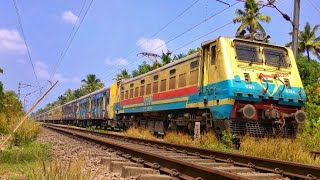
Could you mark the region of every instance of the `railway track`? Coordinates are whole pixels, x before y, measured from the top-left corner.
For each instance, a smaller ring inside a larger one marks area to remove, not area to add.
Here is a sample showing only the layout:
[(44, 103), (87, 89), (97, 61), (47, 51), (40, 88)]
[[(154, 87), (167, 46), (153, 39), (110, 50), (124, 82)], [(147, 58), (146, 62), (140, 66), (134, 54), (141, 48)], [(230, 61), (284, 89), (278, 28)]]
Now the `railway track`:
[(298, 163), (262, 158), (233, 153), (223, 152), (199, 148), (173, 144), (164, 142), (141, 139), (112, 134), (95, 132), (83, 129), (60, 125), (44, 124), (43, 126), (59, 132), (71, 135), (108, 147), (110, 151), (117, 151), (117, 154), (128, 160), (144, 167), (158, 170), (162, 174), (168, 175), (180, 179), (316, 179), (320, 177), (320, 167)]

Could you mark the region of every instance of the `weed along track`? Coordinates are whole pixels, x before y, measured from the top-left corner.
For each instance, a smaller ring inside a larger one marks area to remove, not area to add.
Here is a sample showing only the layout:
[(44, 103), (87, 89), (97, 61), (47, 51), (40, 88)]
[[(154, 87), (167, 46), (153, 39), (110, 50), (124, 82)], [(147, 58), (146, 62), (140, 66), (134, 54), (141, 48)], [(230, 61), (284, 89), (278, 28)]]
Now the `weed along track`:
[(116, 151), (118, 155), (122, 157), (121, 159), (107, 158), (105, 160), (111, 171), (117, 171), (121, 172), (123, 177), (136, 177), (140, 175), (140, 178), (152, 179), (159, 176), (170, 179), (261, 179), (317, 179), (320, 175), (320, 167), (303, 164), (249, 156), (234, 153), (230, 153), (204, 149), (156, 141), (127, 137), (113, 134), (109, 134), (89, 131), (88, 130), (58, 125), (51, 125), (45, 124), (43, 126), (65, 134), (70, 134), (79, 138), (108, 147), (107, 151)]

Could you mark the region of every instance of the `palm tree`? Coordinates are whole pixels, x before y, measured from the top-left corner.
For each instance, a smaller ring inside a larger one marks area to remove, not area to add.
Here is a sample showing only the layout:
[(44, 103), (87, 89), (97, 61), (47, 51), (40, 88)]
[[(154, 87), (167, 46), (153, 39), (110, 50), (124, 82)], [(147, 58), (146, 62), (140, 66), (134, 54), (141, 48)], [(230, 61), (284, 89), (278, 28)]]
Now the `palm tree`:
[(123, 69), (123, 71), (122, 69), (120, 73), (116, 75), (116, 79), (114, 80), (118, 81), (121, 81), (123, 79), (127, 79), (131, 77), (127, 70), (125, 69)]
[(241, 24), (237, 30), (237, 34), (241, 32), (246, 29), (252, 34), (256, 32), (258, 30), (263, 33), (265, 34), (265, 31), (261, 24), (260, 25), (259, 21), (268, 23), (271, 21), (271, 17), (259, 13), (260, 8), (259, 8), (258, 4), (262, 4), (262, 2), (260, 1), (256, 2), (256, 0), (246, 0), (245, 4), (244, 5), (244, 10), (238, 9), (236, 9), (235, 13), (237, 16), (233, 19), (233, 23), (241, 23)]
[[(315, 25), (312, 29), (309, 22), (307, 22), (305, 26), (303, 31), (299, 31), (298, 36), (298, 52), (301, 53), (307, 52), (308, 60), (309, 62), (310, 60), (310, 50), (320, 61), (320, 36), (316, 37), (316, 33), (320, 26), (320, 25)], [(292, 42), (290, 42), (285, 45), (289, 48), (292, 44)], [(292, 32), (288, 34), (292, 35)]]
[(104, 85), (105, 84), (101, 83), (101, 80), (99, 79), (97, 79), (95, 74), (88, 74), (86, 77), (86, 79), (84, 79), (80, 82), (86, 83), (84, 85), (87, 92), (88, 93), (94, 92), (95, 91), (103, 87)]

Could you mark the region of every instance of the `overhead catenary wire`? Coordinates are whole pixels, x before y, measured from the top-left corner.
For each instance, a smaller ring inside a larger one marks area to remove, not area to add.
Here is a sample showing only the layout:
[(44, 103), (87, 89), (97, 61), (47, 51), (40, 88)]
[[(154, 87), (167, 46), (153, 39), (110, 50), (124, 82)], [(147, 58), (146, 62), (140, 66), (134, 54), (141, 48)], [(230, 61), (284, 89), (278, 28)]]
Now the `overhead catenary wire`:
[[(150, 41), (150, 39), (151, 39), (157, 35), (161, 32), (171, 24), (184, 14), (196, 4), (201, 0), (196, 0), (185, 9), (182, 11), (180, 13), (167, 23), (161, 28), (156, 32), (149, 37), (135, 48), (128, 53), (125, 57), (124, 59), (126, 59), (133, 53), (141, 47), (141, 46)], [(121, 58), (117, 61), (116, 61), (114, 65), (110, 67), (111, 69), (121, 62), (122, 58)], [(103, 75), (106, 73), (101, 74)]]
[[(73, 28), (67, 40), (66, 46), (65, 47), (62, 51), (59, 58), (56, 63), (53, 71), (49, 77), (49, 78), (46, 82), (46, 84), (42, 87), (39, 95), (42, 96), (42, 94), (41, 92), (46, 86), (51, 84), (51, 81), (58, 69), (61, 62), (64, 58), (74, 39), (80, 27), (88, 12), (92, 6), (94, 0), (91, 0), (89, 6), (88, 4), (88, 8), (85, 11), (84, 15), (81, 17), (83, 18), (80, 17), (83, 11), (86, 4), (87, 4), (87, 0), (85, 0), (84, 4), (83, 4), (81, 9), (79, 13), (77, 21), (73, 27)], [(80, 20), (79, 20), (80, 18), (82, 19)], [(74, 34), (73, 32), (74, 30)], [(79, 26), (76, 26), (77, 25)]]
[[(61, 53), (60, 57), (57, 62), (56, 65), (56, 66), (49, 78), (49, 82), (53, 78), (58, 69), (60, 64), (64, 58), (74, 39), (78, 31), (79, 30), (82, 23), (86, 16), (92, 5), (94, 0), (91, 0), (89, 5), (80, 21), (79, 20), (79, 18), (76, 23), (77, 25), (78, 21), (79, 23), (77, 27), (75, 30), (74, 34), (73, 32), (73, 35), (71, 31), (72, 36), (71, 36), (69, 41), (67, 41), (66, 48)], [(83, 8), (85, 4), (86, 4), (86, 0), (83, 6)], [(81, 10), (79, 14), (83, 11)]]
[[(196, 24), (179, 34), (171, 38), (167, 41), (160, 45), (154, 49), (149, 52), (153, 52), (158, 49), (170, 43), (183, 35), (199, 26), (204, 23), (220, 14), (230, 8), (234, 6), (240, 2), (236, 2), (231, 5), (221, 10), (210, 16), (206, 18), (200, 22)], [(141, 57), (127, 64), (125, 67), (132, 64), (137, 61), (143, 58), (144, 57)], [(111, 75), (117, 72), (117, 70), (113, 71), (106, 76), (101, 79), (105, 79), (107, 78)]]
[(56, 70), (59, 65), (59, 62), (61, 62), (64, 56), (65, 52), (69, 47), (67, 46), (70, 46), (69, 43), (74, 34), (75, 30), (75, 29), (79, 23), (79, 20), (86, 4), (87, 2), (87, 0), (84, 0), (84, 2), (81, 8), (81, 9), (78, 14), (78, 18), (77, 20), (74, 24), (72, 29), (68, 37), (65, 45), (61, 52), (61, 53), (58, 59), (55, 64), (54, 68), (53, 68), (54, 70), (49, 79), (51, 79), (54, 74), (55, 74)]
[(27, 39), (25, 33), (22, 23), (22, 22), (19, 9), (17, 4), (16, 0), (12, 0), (15, 8), (16, 13), (18, 20), (19, 25), (21, 32), (24, 42), (24, 44), (25, 44), (28, 56), (28, 58), (32, 67), (33, 73), (35, 77), (37, 84), (40, 90), (40, 84), (38, 80), (37, 74), (36, 73), (35, 68), (31, 55), (30, 50)]
[(319, 14), (320, 14), (320, 9), (310, 0), (307, 1), (316, 9)]

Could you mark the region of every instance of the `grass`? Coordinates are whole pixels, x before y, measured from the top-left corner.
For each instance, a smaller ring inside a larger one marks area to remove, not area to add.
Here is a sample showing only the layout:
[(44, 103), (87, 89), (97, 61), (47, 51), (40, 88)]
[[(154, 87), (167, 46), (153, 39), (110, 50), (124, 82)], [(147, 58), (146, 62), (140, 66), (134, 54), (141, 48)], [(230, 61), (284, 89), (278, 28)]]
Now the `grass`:
[(41, 161), (48, 161), (51, 156), (51, 147), (48, 145), (47, 145), (34, 142), (20, 146), (12, 146), (4, 150), (0, 151), (0, 176), (19, 177), (23, 176), (23, 172), (27, 170), (30, 166), (34, 166), (36, 164)]
[(163, 139), (158, 139), (154, 136), (152, 132), (147, 129), (141, 128), (136, 128), (132, 127), (123, 133), (126, 136), (140, 138), (145, 139), (162, 141), (170, 143), (174, 143), (177, 144), (190, 146), (199, 147), (210, 149), (219, 150), (232, 151), (232, 149), (228, 148), (216, 138), (213, 132), (208, 132), (201, 134), (200, 138), (196, 140), (192, 140), (194, 139), (189, 135), (184, 133), (176, 132), (170, 132), (166, 133)]
[(85, 170), (83, 169), (84, 163), (85, 162), (81, 160), (73, 162), (70, 162), (67, 164), (58, 163), (57, 161), (51, 162), (46, 162), (40, 163), (35, 166), (34, 167), (29, 169), (26, 174), (26, 179), (33, 180), (40, 180), (44, 179), (49, 180), (75, 180), (75, 179), (79, 180), (94, 179), (96, 176), (98, 172), (92, 173), (91, 174), (91, 170)]
[(303, 163), (309, 164), (320, 165), (320, 158), (315, 158), (311, 156), (309, 151), (299, 140), (295, 139), (273, 139), (269, 138), (257, 139), (251, 137), (245, 136), (241, 141), (240, 152), (245, 154), (250, 155), (269, 158), (273, 159), (284, 160)]
[[(291, 139), (271, 139), (265, 138), (261, 139), (257, 139), (247, 136), (243, 137), (241, 140), (240, 150), (233, 149), (231, 143), (235, 136), (227, 132), (224, 132), (220, 142), (213, 132), (208, 132), (201, 134), (199, 139), (195, 140), (189, 135), (184, 133), (174, 132), (167, 132), (162, 140), (165, 142), (210, 149), (231, 152), (238, 152), (243, 154), (256, 156), (274, 159), (291, 161), (309, 164), (320, 165), (320, 158), (315, 158), (309, 153), (310, 149), (298, 138), (293, 140)], [(124, 134), (127, 136), (155, 140), (156, 138), (149, 130), (140, 128), (129, 128)], [(318, 141), (318, 145), (320, 144)]]
[(153, 140), (157, 140), (157, 139), (153, 134), (152, 132), (146, 129), (142, 128), (137, 128), (131, 127), (133, 128), (130, 128), (122, 134), (124, 134), (126, 136), (138, 138)]

